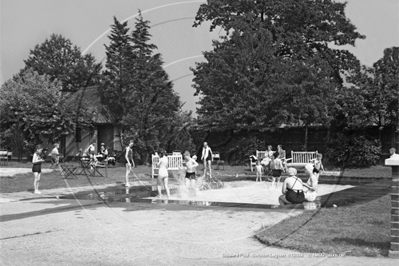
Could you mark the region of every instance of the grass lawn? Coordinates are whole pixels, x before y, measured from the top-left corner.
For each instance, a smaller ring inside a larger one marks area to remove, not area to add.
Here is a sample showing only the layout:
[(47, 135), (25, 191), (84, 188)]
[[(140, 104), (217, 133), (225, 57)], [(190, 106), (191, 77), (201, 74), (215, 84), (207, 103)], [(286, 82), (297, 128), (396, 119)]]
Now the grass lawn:
[[(74, 187), (97, 185), (115, 184), (118, 182), (125, 183), (125, 167), (109, 167), (107, 170), (107, 179), (105, 176), (105, 168), (99, 168), (99, 172), (105, 177), (101, 177), (97, 174), (89, 179), (84, 175), (77, 175), (78, 179), (74, 179), (70, 176), (67, 180), (69, 186)], [(12, 176), (0, 176), (0, 193), (7, 193), (32, 190), (33, 188), (33, 175), (30, 171), (29, 173), (19, 174)], [(58, 169), (48, 173), (42, 172), (40, 184), (40, 189), (49, 189), (66, 187), (65, 182), (60, 173)], [(150, 178), (151, 168), (144, 166), (138, 166), (134, 171), (141, 180), (145, 178), (148, 180)], [(50, 164), (43, 164), (42, 169), (49, 168)], [(27, 167), (31, 168), (31, 164), (25, 164), (23, 168)], [(130, 175), (130, 180), (134, 181), (133, 175)], [(14, 163), (12, 167), (18, 167)]]
[(292, 249), (307, 253), (343, 254), (354, 256), (387, 256), (390, 244), (390, 196), (388, 195), (368, 203), (359, 205), (335, 208), (324, 208), (313, 211), (307, 211), (300, 215), (295, 217), (289, 218), (270, 228), (266, 228), (259, 231), (255, 237), (260, 241), (268, 245)]

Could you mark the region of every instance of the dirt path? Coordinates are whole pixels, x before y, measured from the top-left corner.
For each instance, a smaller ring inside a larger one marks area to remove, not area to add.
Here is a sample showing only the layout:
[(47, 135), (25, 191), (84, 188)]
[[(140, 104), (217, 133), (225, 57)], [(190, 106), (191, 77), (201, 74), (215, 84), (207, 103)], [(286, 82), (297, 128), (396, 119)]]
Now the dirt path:
[[(300, 210), (268, 210), (210, 207), (196, 207), (166, 204), (157, 204), (123, 203), (106, 205), (93, 201), (62, 200), (41, 198), (35, 200), (0, 203), (1, 217), (1, 265), (45, 265), (292, 265), (293, 261), (298, 265), (314, 265), (320, 263), (334, 265), (379, 265), (381, 260), (357, 258), (343, 258), (331, 259), (323, 257), (310, 258), (297, 252), (267, 247), (253, 238), (254, 232), (263, 227), (271, 226), (290, 216), (300, 214)], [(384, 265), (389, 265), (394, 260), (383, 259)], [(293, 255), (300, 259), (292, 259)]]

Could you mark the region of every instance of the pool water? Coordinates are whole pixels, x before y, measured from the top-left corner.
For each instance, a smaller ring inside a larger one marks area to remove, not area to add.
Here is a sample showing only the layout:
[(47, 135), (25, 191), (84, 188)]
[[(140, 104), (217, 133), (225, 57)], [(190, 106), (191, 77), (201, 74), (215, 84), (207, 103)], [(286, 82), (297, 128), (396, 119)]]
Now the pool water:
[[(278, 199), (282, 192), (282, 182), (276, 187), (271, 187), (271, 182), (238, 181), (224, 182), (224, 188), (220, 189), (207, 190), (203, 191), (197, 191), (196, 196), (191, 193), (181, 193), (177, 190), (176, 192), (171, 194), (171, 200), (187, 200), (194, 201), (217, 202), (247, 203), (258, 204), (279, 205)], [(351, 185), (320, 184), (318, 186), (318, 196), (332, 193), (351, 188), (354, 187)], [(153, 198), (152, 196), (147, 198)]]

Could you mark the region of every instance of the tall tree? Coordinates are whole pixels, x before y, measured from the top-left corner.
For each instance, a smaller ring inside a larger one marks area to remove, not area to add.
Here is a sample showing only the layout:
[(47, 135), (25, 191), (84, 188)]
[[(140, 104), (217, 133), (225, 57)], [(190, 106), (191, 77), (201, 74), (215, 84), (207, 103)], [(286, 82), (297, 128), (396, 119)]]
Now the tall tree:
[(369, 84), (367, 92), (367, 97), (369, 101), (370, 105), (366, 106), (375, 112), (372, 118), (379, 127), (391, 127), (395, 129), (398, 127), (399, 111), (399, 56), (399, 47), (392, 47), (384, 50), (384, 54), (383, 57), (373, 64), (372, 80), (369, 79)]
[(334, 49), (331, 45), (353, 45), (356, 39), (363, 38), (345, 16), (345, 4), (337, 3), (327, 0), (315, 0), (237, 1), (220, 0), (201, 5), (196, 17), (195, 27), (206, 21), (211, 21), (210, 31), (218, 27), (227, 33), (221, 40), (213, 42), (213, 51), (203, 53), (207, 62), (200, 63), (193, 69), (196, 94), (200, 96), (200, 107), (198, 111), (205, 127), (210, 130), (269, 130), (285, 124), (306, 125), (328, 121), (336, 90), (344, 83), (343, 75), (359, 67), (359, 62), (352, 54), (345, 50)]
[(105, 45), (106, 53), (106, 61), (104, 74), (105, 78), (105, 83), (103, 87), (104, 99), (115, 115), (115, 122), (120, 124), (123, 114), (127, 113), (129, 108), (129, 101), (127, 97), (129, 90), (129, 84), (131, 80), (130, 66), (132, 58), (132, 50), (131, 37), (129, 33), (129, 29), (127, 26), (127, 22), (121, 23), (114, 16), (114, 23), (111, 27), (111, 34), (108, 36), (110, 40), (110, 45)]
[(357, 100), (357, 108), (348, 107), (342, 104), (342, 111), (348, 114), (344, 120), (349, 128), (363, 128), (367, 126), (377, 126), (381, 130), (385, 128), (390, 128), (395, 132), (398, 125), (398, 111), (399, 107), (398, 100), (399, 96), (398, 92), (399, 84), (399, 47), (392, 47), (384, 50), (384, 54), (382, 58), (375, 62), (372, 67), (362, 66), (364, 67), (348, 80), (353, 84), (347, 93), (352, 94), (350, 97), (347, 97), (346, 102)]
[(59, 80), (62, 84), (61, 90), (67, 92), (73, 92), (78, 90), (83, 87), (86, 87), (98, 84), (100, 78), (101, 64), (96, 62), (95, 58), (90, 54), (82, 55), (80, 49), (69, 40), (61, 35), (53, 34), (40, 45), (36, 45), (34, 49), (30, 51), (28, 59), (24, 60), (25, 64), (25, 68), (21, 70), (21, 72), (32, 69), (40, 75), (47, 74), (51, 80)]
[(163, 139), (159, 139), (160, 132), (167, 129), (167, 125), (172, 123), (175, 118), (180, 107), (180, 101), (178, 96), (173, 90), (173, 86), (162, 66), (163, 62), (159, 53), (153, 53), (157, 48), (155, 44), (150, 43), (151, 37), (149, 30), (149, 20), (144, 20), (140, 12), (136, 19), (135, 28), (132, 32), (133, 61), (131, 59), (130, 71), (132, 79), (130, 86), (131, 93), (129, 96), (129, 101), (134, 107), (124, 118), (124, 123), (132, 125), (131, 130), (134, 130), (142, 143), (141, 152), (144, 156), (141, 160), (148, 161), (148, 155), (161, 146), (165, 148), (166, 144)]
[(115, 115), (115, 122), (122, 126), (122, 134), (126, 137), (135, 139), (135, 150), (141, 162), (147, 162), (151, 153), (161, 147), (165, 148), (174, 146), (168, 142), (171, 138), (164, 133), (175, 132), (175, 130), (170, 130), (169, 126), (180, 120), (178, 118), (181, 105), (178, 95), (173, 90), (173, 86), (162, 66), (163, 62), (160, 54), (153, 51), (158, 47), (150, 43), (151, 37), (149, 30), (149, 21), (144, 20), (140, 12), (136, 20), (134, 29), (130, 34), (126, 23), (121, 23), (115, 18), (110, 37), (111, 41), (110, 45), (106, 46), (107, 52), (107, 61), (105, 74), (107, 82), (103, 89), (104, 100), (108, 104)]

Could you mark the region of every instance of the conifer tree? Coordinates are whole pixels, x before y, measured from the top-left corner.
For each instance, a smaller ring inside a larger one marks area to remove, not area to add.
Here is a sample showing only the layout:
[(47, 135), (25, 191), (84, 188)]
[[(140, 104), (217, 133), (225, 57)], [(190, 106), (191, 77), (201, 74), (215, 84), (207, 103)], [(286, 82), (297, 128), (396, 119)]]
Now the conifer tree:
[[(167, 134), (176, 133), (176, 128), (180, 128), (176, 121), (183, 121), (178, 118), (181, 105), (178, 95), (174, 92), (172, 83), (162, 66), (163, 62), (160, 54), (153, 51), (158, 48), (150, 42), (151, 38), (149, 21), (144, 20), (140, 12), (135, 23), (135, 27), (130, 34), (126, 23), (120, 23), (115, 17), (110, 37), (111, 41), (110, 45), (106, 46), (107, 54), (107, 59), (105, 75), (107, 81), (103, 87), (103, 94), (104, 102), (108, 104), (113, 112), (116, 123), (122, 126), (122, 133), (126, 140), (131, 138), (135, 139), (136, 158), (143, 162), (147, 162), (154, 151), (161, 147), (165, 149), (173, 146), (173, 139)], [(175, 130), (169, 130), (173, 124)], [(186, 138), (189, 143), (193, 140)]]
[(126, 113), (128, 108), (129, 103), (126, 97), (128, 92), (131, 76), (129, 70), (131, 70), (129, 66), (131, 58), (132, 47), (131, 42), (131, 38), (129, 34), (129, 29), (127, 26), (127, 22), (121, 23), (114, 16), (114, 23), (111, 27), (111, 34), (108, 36), (110, 40), (110, 45), (105, 45), (106, 53), (106, 65), (105, 63), (106, 70), (104, 71), (105, 81), (104, 85), (102, 88), (104, 102), (109, 106), (110, 110), (112, 110), (115, 117), (115, 123), (120, 123), (124, 113)]
[(149, 21), (144, 20), (140, 12), (136, 19), (135, 28), (131, 33), (133, 52), (133, 58), (130, 62), (130, 71), (132, 79), (130, 85), (131, 89), (129, 99), (134, 107), (124, 118), (124, 124), (132, 125), (131, 129), (137, 134), (139, 140), (139, 149), (143, 155), (142, 161), (147, 161), (148, 155), (159, 147), (167, 145), (163, 139), (158, 138), (162, 133), (175, 118), (180, 107), (180, 101), (178, 96), (173, 90), (173, 86), (167, 74), (162, 67), (163, 62), (159, 53), (153, 53), (157, 48), (155, 44), (150, 43), (151, 36), (149, 32)]

